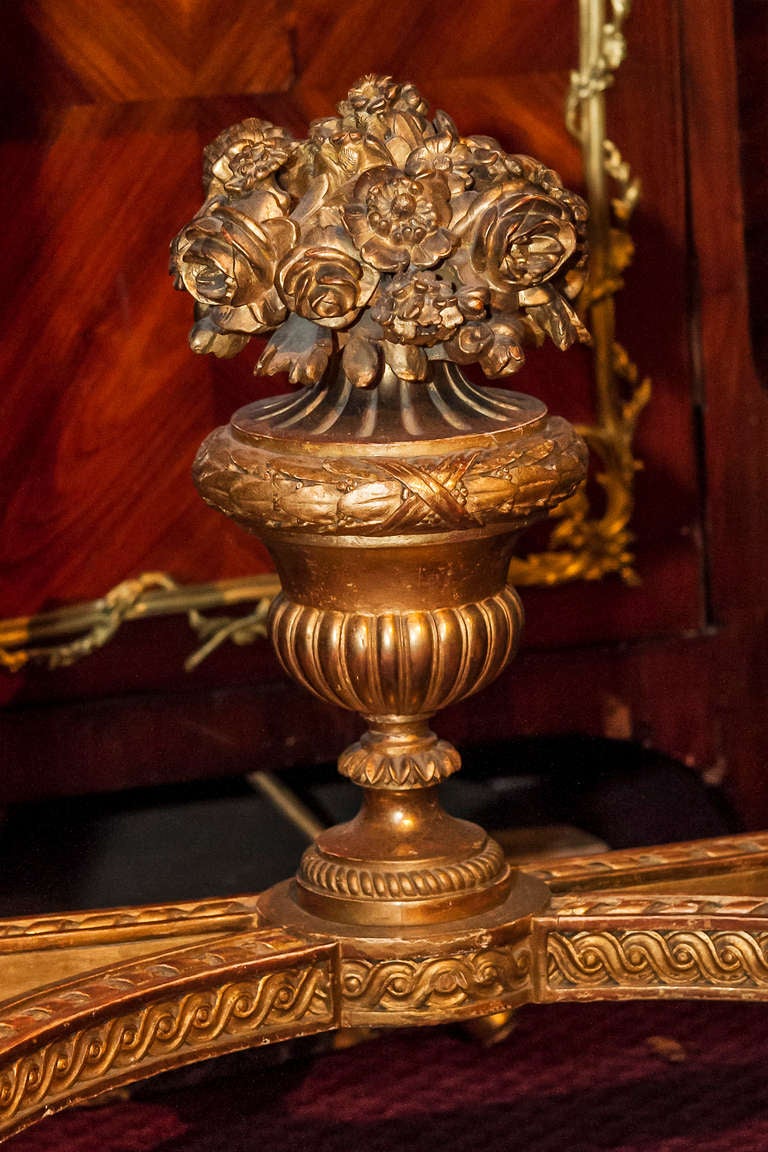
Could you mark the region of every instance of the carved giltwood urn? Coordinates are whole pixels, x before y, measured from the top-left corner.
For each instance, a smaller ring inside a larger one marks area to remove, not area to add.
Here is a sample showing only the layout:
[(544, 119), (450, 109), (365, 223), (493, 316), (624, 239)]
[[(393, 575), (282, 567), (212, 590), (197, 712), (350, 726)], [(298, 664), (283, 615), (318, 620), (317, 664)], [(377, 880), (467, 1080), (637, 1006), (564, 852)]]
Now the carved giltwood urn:
[(338, 769), (363, 789), (357, 818), (321, 834), (305, 853), (294, 883), (280, 898), (283, 912), (376, 932), (461, 921), (502, 905), (507, 919), (539, 911), (549, 896), (544, 884), (510, 869), (499, 846), (477, 826), (446, 815), (437, 798), (437, 784), (461, 766), (457, 750), (432, 732), (429, 719), (441, 708), (475, 693), (501, 673), (516, 652), (524, 617), (520, 600), (505, 578), (515, 535), (571, 495), (586, 473), (586, 449), (571, 427), (530, 396), (469, 382), (461, 367), (476, 361), (488, 378), (511, 376), (524, 364), (524, 345), (550, 338), (562, 349), (586, 335), (571, 303), (581, 287), (585, 258), (585, 206), (551, 171), (528, 157), (508, 155), (491, 137), (463, 137), (442, 111), (431, 118), (415, 87), (377, 76), (362, 79), (330, 119), (313, 122), (303, 143), (261, 120), (248, 120), (224, 132), (205, 151), (206, 202), (173, 243), (171, 271), (197, 300), (192, 349), (230, 357), (254, 335), (271, 335), (258, 365), (263, 373), (287, 372), (297, 391), (245, 406), (204, 442), (194, 466), (196, 483), (205, 500), (262, 538), (272, 554), (283, 585), (269, 618), (273, 643), (286, 672), (324, 701), (360, 712), (368, 726), (363, 738), (341, 754)]

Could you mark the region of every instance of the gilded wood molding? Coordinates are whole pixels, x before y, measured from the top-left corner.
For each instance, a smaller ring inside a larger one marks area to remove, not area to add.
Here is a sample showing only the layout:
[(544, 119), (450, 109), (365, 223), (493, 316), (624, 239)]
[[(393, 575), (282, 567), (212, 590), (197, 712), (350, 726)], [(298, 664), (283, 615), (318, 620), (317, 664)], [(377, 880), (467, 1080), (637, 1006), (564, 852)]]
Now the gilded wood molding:
[[(768, 857), (768, 833), (593, 857), (592, 888), (578, 887), (591, 859), (564, 861), (531, 871), (576, 888), (556, 894), (538, 914), (521, 916), (508, 903), (473, 920), (382, 933), (338, 924), (326, 935), (311, 917), (288, 929), (278, 926), (290, 899), (288, 884), (258, 896), (0, 921), (0, 979), (5, 992), (0, 1008), (0, 1140), (55, 1110), (169, 1068), (241, 1048), (334, 1029), (447, 1023), (496, 1014), (503, 1025), (509, 1010), (526, 1003), (655, 998), (768, 999), (768, 894)], [(681, 891), (644, 891), (649, 867), (675, 874)], [(685, 887), (739, 881), (734, 894), (686, 895)], [(599, 877), (609, 871), (619, 885), (601, 891)]]
[[(84, 974), (0, 1005), (0, 1130), (5, 1136), (63, 1105), (164, 1070), (259, 1042), (276, 1041), (327, 1029), (337, 1024), (332, 989), (335, 947), (330, 941), (313, 945), (279, 929), (264, 928), (227, 936), (216, 935), (204, 943), (181, 948), (148, 939), (143, 957), (89, 972), (88, 951), (76, 950), (74, 955), (84, 955)], [(26, 961), (53, 976), (66, 962), (67, 949), (77, 948), (58, 933), (53, 917), (51, 931), (58, 936), (58, 951), (37, 953), (33, 943)], [(103, 945), (92, 945), (90, 966), (97, 964)], [(122, 910), (130, 920), (138, 910)], [(135, 924), (134, 939), (143, 930)], [(226, 921), (226, 912), (220, 918), (220, 929)]]

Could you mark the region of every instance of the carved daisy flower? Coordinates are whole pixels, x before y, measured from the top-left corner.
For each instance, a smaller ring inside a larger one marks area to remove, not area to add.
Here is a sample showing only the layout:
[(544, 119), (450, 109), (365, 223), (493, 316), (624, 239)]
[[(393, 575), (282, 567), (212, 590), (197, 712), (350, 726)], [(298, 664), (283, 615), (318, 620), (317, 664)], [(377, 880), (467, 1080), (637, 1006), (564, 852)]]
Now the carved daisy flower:
[(456, 292), (452, 283), (446, 281), (433, 271), (420, 271), (395, 277), (388, 288), (382, 290), (370, 314), (384, 330), (387, 339), (396, 343), (411, 343), (424, 346), (433, 346), (448, 338), (470, 317), (474, 318), (484, 314), (488, 298), (488, 290), (463, 288)]
[(364, 259), (379, 271), (395, 273), (411, 264), (420, 268), (433, 267), (453, 251), (455, 240), (446, 226), (450, 220), (450, 191), (444, 178), (439, 174), (413, 178), (395, 167), (381, 166), (367, 171), (356, 182), (351, 201), (343, 210), (344, 220)]
[(234, 126), (223, 133), (206, 148), (204, 154), (204, 179), (207, 187), (214, 181), (218, 181), (222, 189), (231, 195), (241, 196), (250, 193), (258, 184), (283, 165), (297, 147), (292, 138), (284, 129), (255, 118), (250, 118)]
[(391, 76), (370, 74), (363, 77), (349, 92), (347, 98), (339, 103), (338, 108), (340, 116), (353, 119), (358, 123), (364, 123), (367, 118), (391, 111), (409, 112), (418, 115), (426, 115), (429, 107), (413, 84), (395, 82)]

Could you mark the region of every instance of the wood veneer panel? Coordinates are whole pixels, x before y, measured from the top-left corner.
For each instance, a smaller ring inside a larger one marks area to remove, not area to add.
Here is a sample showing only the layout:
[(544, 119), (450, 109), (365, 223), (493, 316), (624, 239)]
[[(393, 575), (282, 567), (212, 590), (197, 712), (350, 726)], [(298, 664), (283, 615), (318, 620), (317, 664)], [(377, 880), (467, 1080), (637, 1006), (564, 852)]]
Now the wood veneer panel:
[(719, 636), (711, 656), (710, 724), (718, 734), (721, 761), (752, 827), (768, 821), (768, 708), (768, 580), (765, 573), (768, 554), (768, 520), (764, 514), (768, 477), (768, 395), (754, 375), (747, 327), (749, 314), (745, 268), (743, 213), (738, 149), (736, 72), (731, 4), (718, 0), (703, 27), (693, 0), (683, 0), (691, 182), (691, 221), (698, 260), (700, 359), (698, 369), (707, 480), (710, 581), (713, 620)]
[[(9, 490), (2, 511), (2, 612), (8, 615), (36, 611), (52, 601), (91, 598), (128, 574), (147, 568), (171, 568), (182, 578), (215, 572), (223, 535), (236, 558), (247, 542), (223, 523), (209, 523), (189, 481), (189, 468), (196, 446), (211, 424), (225, 417), (229, 398), (215, 395), (207, 362), (191, 357), (182, 338), (189, 320), (182, 300), (170, 292), (166, 269), (167, 240), (194, 200), (200, 142), (196, 130), (145, 116), (139, 124), (123, 122), (119, 109), (71, 108), (56, 138), (27, 159), (35, 170), (31, 197), (20, 195), (16, 237), (31, 233), (37, 243), (12, 243), (13, 320), (0, 349), (4, 386), (0, 404), (0, 419), (7, 432), (2, 449), (2, 469)], [(245, 567), (258, 565), (249, 550)]]
[(218, 0), (134, 0), (130, 3), (94, 3), (90, 0), (35, 0), (24, 5), (24, 13), (42, 41), (92, 101), (116, 103), (248, 92), (259, 93), (286, 89), (294, 77), (289, 26), (291, 9), (277, 0), (241, 0), (236, 4), (223, 4)]

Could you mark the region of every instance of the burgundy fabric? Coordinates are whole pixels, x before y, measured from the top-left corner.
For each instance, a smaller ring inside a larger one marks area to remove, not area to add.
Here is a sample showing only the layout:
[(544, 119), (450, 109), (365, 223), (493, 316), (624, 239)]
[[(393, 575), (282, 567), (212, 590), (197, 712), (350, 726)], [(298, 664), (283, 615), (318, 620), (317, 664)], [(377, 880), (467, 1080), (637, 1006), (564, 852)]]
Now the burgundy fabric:
[(768, 1004), (663, 1002), (527, 1007), (518, 1013), (516, 1027), (506, 1041), (486, 1049), (457, 1028), (396, 1031), (351, 1049), (297, 1058), (293, 1047), (290, 1060), (267, 1066), (263, 1050), (230, 1057), (138, 1086), (129, 1102), (62, 1113), (20, 1134), (9, 1146), (17, 1152), (260, 1152), (578, 1152), (768, 1152)]

